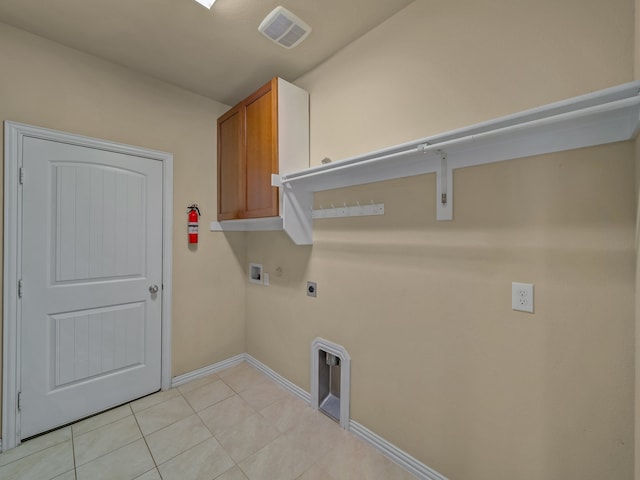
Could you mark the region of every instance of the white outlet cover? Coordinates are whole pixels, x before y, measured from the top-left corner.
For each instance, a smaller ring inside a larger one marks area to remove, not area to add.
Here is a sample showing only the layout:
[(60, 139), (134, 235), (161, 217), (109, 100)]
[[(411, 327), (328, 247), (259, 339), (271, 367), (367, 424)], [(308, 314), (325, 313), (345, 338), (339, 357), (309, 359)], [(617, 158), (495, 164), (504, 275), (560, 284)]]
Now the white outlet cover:
[(514, 310), (534, 313), (534, 285), (531, 284), (512, 282), (512, 309)]

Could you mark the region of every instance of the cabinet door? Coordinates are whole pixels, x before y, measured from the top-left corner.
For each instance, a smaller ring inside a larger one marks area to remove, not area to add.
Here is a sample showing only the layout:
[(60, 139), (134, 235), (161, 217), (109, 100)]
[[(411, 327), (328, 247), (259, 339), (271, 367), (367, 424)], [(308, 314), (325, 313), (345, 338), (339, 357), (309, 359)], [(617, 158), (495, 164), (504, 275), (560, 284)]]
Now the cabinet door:
[(241, 108), (234, 108), (218, 119), (218, 221), (241, 218), (244, 210), (244, 166), (242, 153), (243, 149), (243, 129), (242, 112)]
[(244, 218), (252, 218), (278, 216), (278, 188), (271, 186), (271, 175), (278, 172), (277, 96), (277, 78), (256, 92), (244, 102), (245, 128), (245, 171), (246, 185)]

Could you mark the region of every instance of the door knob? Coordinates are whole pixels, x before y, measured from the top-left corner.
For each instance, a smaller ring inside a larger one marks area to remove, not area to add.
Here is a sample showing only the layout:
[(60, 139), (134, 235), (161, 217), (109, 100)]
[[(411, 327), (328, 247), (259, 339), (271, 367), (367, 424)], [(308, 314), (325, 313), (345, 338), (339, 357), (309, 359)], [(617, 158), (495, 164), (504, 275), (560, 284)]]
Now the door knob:
[(149, 291), (151, 294), (155, 294), (157, 293), (159, 289), (158, 285), (153, 285), (149, 286)]

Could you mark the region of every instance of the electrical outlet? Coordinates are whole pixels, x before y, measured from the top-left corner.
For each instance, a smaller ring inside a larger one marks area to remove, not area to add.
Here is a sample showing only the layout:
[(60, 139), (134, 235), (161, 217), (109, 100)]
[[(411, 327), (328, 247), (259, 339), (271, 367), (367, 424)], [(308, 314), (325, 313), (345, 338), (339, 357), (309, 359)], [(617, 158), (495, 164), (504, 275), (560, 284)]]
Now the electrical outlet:
[(513, 282), (512, 285), (512, 309), (514, 310), (534, 313), (534, 288), (533, 284), (529, 284)]

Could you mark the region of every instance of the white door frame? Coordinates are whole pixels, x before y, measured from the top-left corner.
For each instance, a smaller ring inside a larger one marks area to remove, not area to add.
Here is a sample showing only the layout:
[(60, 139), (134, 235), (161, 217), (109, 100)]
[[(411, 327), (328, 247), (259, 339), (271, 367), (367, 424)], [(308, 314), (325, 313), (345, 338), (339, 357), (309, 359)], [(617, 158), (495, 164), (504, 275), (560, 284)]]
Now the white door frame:
[(21, 441), (20, 414), (18, 407), (18, 395), (20, 391), (21, 319), (21, 306), (18, 295), (18, 284), (21, 277), (21, 229), (22, 203), (20, 183), (23, 137), (29, 137), (59, 142), (146, 158), (163, 162), (163, 263), (162, 278), (163, 286), (161, 332), (162, 337), (161, 354), (161, 388), (165, 390), (171, 387), (171, 367), (172, 255), (173, 183), (173, 155), (168, 153), (116, 143), (13, 122), (5, 121), (4, 126), (4, 219), (3, 336), (2, 441), (1, 446), (3, 451), (16, 447)]

